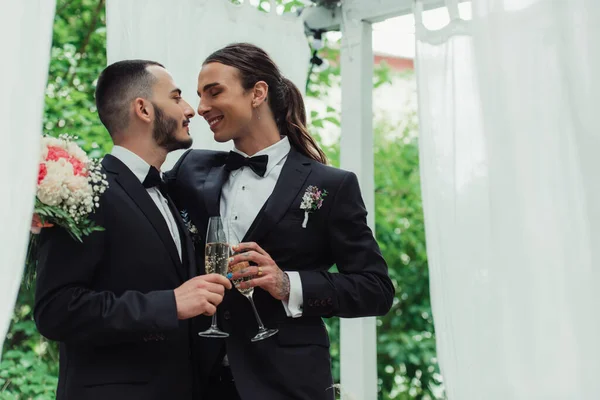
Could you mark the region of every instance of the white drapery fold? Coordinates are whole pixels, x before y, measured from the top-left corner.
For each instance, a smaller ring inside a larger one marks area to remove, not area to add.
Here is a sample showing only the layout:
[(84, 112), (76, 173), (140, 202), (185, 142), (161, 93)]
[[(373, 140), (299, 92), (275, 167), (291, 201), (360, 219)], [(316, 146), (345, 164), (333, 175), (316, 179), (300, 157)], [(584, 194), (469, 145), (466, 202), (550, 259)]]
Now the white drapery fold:
[[(473, 0), (473, 21), (460, 21), (457, 11), (448, 27), (432, 33), (417, 21), (417, 64), (421, 135), (421, 169), (432, 300), (437, 339), (439, 360), (449, 399), (552, 400), (600, 398), (600, 385), (593, 375), (600, 369), (599, 324), (595, 316), (600, 297), (598, 292), (600, 247), (600, 182), (594, 175), (600, 168), (596, 104), (600, 104), (600, 81), (595, 75), (600, 69), (600, 49), (594, 42), (600, 35), (600, 3), (590, 0), (559, 1), (545, 0)], [(457, 0), (447, 1), (448, 8), (455, 11)]]
[(0, 196), (0, 241), (2, 248), (0, 252), (0, 340), (1, 345), (7, 332), (21, 280), (28, 241), (28, 236), (35, 196), (36, 177), (38, 170), (39, 146), (42, 129), (42, 121), (45, 87), (47, 79), (52, 35), (52, 27), (55, 10), (55, 0), (0, 0), (0, 40), (3, 57), (1, 64), (0, 85), (2, 89), (0, 96), (0, 136), (6, 148), (0, 160), (0, 170), (4, 172), (7, 179), (3, 180), (2, 196)]
[[(278, 65), (284, 74), (304, 92), (310, 55), (302, 20), (292, 15), (279, 15), (276, 11), (275, 1), (271, 1), (271, 11), (267, 13), (260, 11), (246, 1), (240, 5), (234, 5), (228, 0), (179, 0), (175, 1), (153, 0), (107, 0), (107, 50), (109, 63), (124, 59), (141, 58), (160, 62), (169, 70), (183, 91), (183, 96), (193, 107), (198, 108), (197, 79), (203, 61), (210, 53), (233, 42), (249, 42), (264, 48)], [(230, 150), (232, 144), (228, 143), (220, 145), (213, 140), (213, 135), (205, 121), (197, 115), (190, 125), (195, 148)], [(168, 155), (166, 168), (174, 163), (182, 153), (178, 151)]]

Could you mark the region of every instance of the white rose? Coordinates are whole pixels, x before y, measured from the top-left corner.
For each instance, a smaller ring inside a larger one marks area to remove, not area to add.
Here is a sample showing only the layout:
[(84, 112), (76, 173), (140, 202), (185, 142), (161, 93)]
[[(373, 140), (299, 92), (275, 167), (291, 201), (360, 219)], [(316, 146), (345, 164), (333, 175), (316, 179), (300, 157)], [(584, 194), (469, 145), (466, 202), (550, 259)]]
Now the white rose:
[(77, 144), (73, 142), (69, 142), (67, 145), (67, 150), (71, 156), (73, 156), (82, 162), (82, 163), (87, 164), (88, 162), (88, 158), (86, 154)]
[(46, 163), (47, 173), (44, 179), (39, 185), (37, 195), (40, 201), (45, 204), (53, 206), (59, 205), (62, 201), (64, 199), (68, 197), (69, 191), (65, 184), (68, 179), (73, 176), (73, 171), (72, 166), (63, 159), (56, 161), (49, 161)]

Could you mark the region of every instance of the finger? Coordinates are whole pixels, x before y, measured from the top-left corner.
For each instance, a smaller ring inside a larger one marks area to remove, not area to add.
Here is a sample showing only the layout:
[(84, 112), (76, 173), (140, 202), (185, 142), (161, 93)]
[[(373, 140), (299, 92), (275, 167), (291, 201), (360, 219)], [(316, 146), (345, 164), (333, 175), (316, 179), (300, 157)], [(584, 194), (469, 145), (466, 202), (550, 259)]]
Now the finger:
[(264, 289), (270, 288), (271, 282), (272, 284), (271, 279), (267, 277), (263, 277), (259, 278), (258, 277), (249, 280), (240, 282), (235, 285), (237, 286), (235, 287), (244, 289), (254, 287), (260, 287)]
[(223, 298), (223, 296), (219, 294), (210, 292), (206, 292), (205, 295), (205, 297), (208, 302), (216, 307), (217, 306), (222, 302)]
[(253, 266), (251, 267), (247, 267), (243, 269), (237, 271), (233, 273), (230, 279), (237, 280), (246, 277), (257, 275), (258, 267)]
[(200, 287), (200, 288), (208, 291), (212, 293), (215, 293), (220, 295), (223, 296), (225, 292), (225, 289), (223, 285), (215, 283), (210, 282), (206, 282), (198, 286)]
[(244, 242), (246, 243), (241, 243), (236, 246), (232, 246), (233, 250), (237, 252), (253, 250), (262, 255), (268, 257), (270, 257), (268, 253), (263, 249), (255, 242)]
[(256, 276), (257, 277), (264, 276), (270, 271), (268, 266), (252, 266), (236, 272), (229, 279), (236, 280), (247, 277), (252, 277)]
[(201, 314), (207, 316), (211, 316), (216, 313), (217, 307), (209, 303), (208, 302), (205, 306), (205, 311)]
[(234, 265), (244, 261), (253, 262), (256, 264), (268, 264), (268, 258), (260, 254), (255, 251), (248, 251), (234, 256), (229, 259), (229, 265)]
[(221, 275), (212, 273), (214, 274), (201, 275), (192, 279), (196, 279), (204, 281), (221, 285), (228, 289), (232, 288), (231, 282), (225, 277)]

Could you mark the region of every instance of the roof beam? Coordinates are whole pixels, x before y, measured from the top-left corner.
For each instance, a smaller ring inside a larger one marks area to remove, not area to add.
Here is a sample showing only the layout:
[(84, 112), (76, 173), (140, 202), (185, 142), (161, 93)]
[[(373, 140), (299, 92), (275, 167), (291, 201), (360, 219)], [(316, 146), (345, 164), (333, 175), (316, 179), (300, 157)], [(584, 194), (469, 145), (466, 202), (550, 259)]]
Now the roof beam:
[[(412, 14), (414, 0), (343, 0), (343, 7), (347, 7), (349, 19), (373, 23), (379, 22), (394, 17), (403, 15)], [(302, 11), (302, 17), (309, 30), (337, 31), (340, 30), (341, 20), (341, 12), (340, 8), (331, 10), (321, 7), (308, 7)], [(422, 0), (424, 10), (427, 10), (445, 6), (444, 0)], [(468, 0), (459, 0), (462, 2)]]

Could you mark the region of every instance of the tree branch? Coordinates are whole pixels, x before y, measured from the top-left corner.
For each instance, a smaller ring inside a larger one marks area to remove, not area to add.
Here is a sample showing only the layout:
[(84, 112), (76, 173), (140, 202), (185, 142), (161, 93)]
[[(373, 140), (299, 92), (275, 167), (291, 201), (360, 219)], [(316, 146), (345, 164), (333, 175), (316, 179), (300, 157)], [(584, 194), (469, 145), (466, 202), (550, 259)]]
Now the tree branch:
[[(105, 0), (99, 0), (98, 4), (95, 10), (91, 20), (89, 28), (86, 33), (84, 39), (76, 53), (77, 54), (83, 55), (90, 41), (91, 36), (96, 29), (100, 15), (105, 3)], [(71, 75), (67, 86), (71, 86), (76, 74), (73, 72)], [(69, 75), (71, 68), (69, 68), (62, 80), (66, 80)]]
[(56, 13), (56, 15), (59, 15), (75, 1), (73, 0), (68, 0), (70, 1), (66, 1), (60, 8), (57, 8)]

